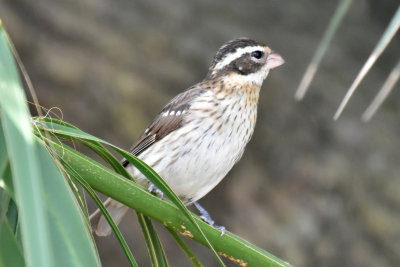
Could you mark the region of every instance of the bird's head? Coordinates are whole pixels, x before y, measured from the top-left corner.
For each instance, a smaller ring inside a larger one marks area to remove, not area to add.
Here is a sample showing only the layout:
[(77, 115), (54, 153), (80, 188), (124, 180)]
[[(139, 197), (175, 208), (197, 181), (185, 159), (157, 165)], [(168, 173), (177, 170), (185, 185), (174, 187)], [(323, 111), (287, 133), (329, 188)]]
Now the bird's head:
[(210, 79), (221, 76), (228, 76), (240, 83), (247, 84), (245, 83), (261, 85), (263, 81), (267, 76), (270, 70), (281, 65), (285, 62), (281, 56), (262, 43), (248, 38), (239, 38), (230, 41), (221, 46), (214, 58), (206, 78)]

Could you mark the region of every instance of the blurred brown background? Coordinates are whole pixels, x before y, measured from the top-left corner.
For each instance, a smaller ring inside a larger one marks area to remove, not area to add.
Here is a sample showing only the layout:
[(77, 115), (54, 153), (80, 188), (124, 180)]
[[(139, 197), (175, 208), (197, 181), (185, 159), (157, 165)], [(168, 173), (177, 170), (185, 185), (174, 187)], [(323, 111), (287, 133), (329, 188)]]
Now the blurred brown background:
[[(242, 1), (126, 0), (0, 0), (0, 15), (19, 52), (36, 89), (41, 104), (46, 107), (60, 107), (65, 119), (86, 131), (126, 149), (131, 145), (170, 98), (203, 78), (214, 54), (222, 43), (237, 37), (246, 36), (266, 43), (285, 58), (286, 64), (270, 73), (262, 89), (256, 131), (242, 159), (221, 184), (200, 202), (209, 210), (217, 223), (296, 266), (400, 266), (400, 183), (399, 170), (400, 150), (399, 135), (400, 89), (398, 85), (373, 120), (367, 124), (361, 123), (359, 117), (400, 57), (400, 37), (396, 37), (356, 93), (339, 121), (335, 122), (331, 118), (342, 97), (377, 42), (398, 6), (398, 1), (355, 0), (330, 48), (304, 101), (296, 103), (293, 94), (339, 1), (297, 0)], [(150, 265), (143, 239), (133, 213), (121, 224), (140, 266)], [(97, 239), (103, 266), (129, 266), (114, 237)], [(171, 266), (191, 266), (189, 262), (165, 231), (160, 230)], [(217, 266), (212, 253), (199, 245), (189, 242), (206, 266)]]

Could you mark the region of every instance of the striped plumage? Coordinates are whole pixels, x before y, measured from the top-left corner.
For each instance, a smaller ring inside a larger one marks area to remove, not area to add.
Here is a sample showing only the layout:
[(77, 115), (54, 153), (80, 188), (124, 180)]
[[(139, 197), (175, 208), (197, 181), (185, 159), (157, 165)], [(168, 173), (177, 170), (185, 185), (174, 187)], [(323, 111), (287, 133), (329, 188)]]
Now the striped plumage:
[[(253, 133), (257, 116), (257, 106), (260, 88), (270, 69), (274, 68), (284, 63), (283, 59), (262, 43), (246, 38), (238, 38), (223, 45), (216, 54), (205, 79), (172, 99), (156, 117), (131, 149), (131, 153), (141, 159), (154, 169), (170, 186), (185, 204), (193, 203), (205, 195), (219, 183), (241, 157), (247, 144)], [(115, 219), (118, 223), (128, 209), (124, 206), (114, 201), (107, 201), (108, 207)], [(142, 185), (148, 186), (148, 180), (135, 168), (127, 162), (122, 163)], [(102, 217), (97, 225), (96, 234), (105, 236), (110, 230), (106, 221)]]

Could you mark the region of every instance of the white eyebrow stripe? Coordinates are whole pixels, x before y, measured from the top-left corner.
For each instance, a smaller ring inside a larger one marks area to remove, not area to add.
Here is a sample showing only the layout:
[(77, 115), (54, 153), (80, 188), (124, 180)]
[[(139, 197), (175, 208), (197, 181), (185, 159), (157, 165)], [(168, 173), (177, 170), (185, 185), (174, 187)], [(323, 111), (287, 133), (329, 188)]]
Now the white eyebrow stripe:
[(214, 69), (217, 70), (219, 70), (230, 64), (233, 61), (245, 54), (253, 51), (258, 50), (265, 51), (264, 47), (260, 46), (248, 46), (240, 48), (239, 48), (233, 53), (229, 54), (226, 56), (217, 64), (216, 65)]

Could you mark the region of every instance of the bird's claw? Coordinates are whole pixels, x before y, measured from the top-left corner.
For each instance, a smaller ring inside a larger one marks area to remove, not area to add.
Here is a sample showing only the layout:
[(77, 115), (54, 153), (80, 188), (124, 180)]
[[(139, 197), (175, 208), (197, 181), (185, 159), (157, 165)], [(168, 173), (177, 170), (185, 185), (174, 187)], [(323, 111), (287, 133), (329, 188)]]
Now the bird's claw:
[(199, 210), (200, 214), (200, 218), (205, 222), (209, 224), (211, 226), (221, 231), (221, 235), (219, 236), (223, 236), (225, 234), (226, 230), (227, 229), (223, 226), (216, 225), (214, 221), (209, 214), (199, 203), (195, 202), (194, 203), (195, 207)]
[(164, 193), (159, 189), (152, 183), (150, 183), (148, 189), (149, 192), (158, 196), (162, 200), (164, 200)]
[(221, 231), (220, 237), (221, 237), (225, 234), (226, 230), (227, 229), (223, 226), (215, 225), (213, 225), (213, 227)]

